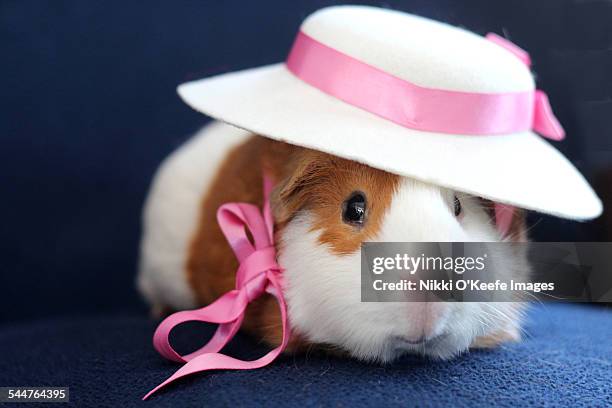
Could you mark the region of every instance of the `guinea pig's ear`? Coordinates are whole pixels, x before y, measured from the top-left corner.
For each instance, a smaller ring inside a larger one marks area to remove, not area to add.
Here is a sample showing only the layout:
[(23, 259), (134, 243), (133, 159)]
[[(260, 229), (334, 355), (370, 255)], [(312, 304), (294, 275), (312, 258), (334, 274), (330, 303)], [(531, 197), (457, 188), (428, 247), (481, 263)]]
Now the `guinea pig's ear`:
[[(514, 208), (510, 225), (503, 238), (510, 242), (527, 242), (528, 240), (526, 221), (526, 211), (519, 208)], [(489, 199), (480, 198), (482, 204), (489, 216), (493, 224), (496, 225), (495, 203)]]
[(294, 217), (296, 213), (305, 208), (310, 202), (313, 196), (312, 189), (327, 178), (329, 166), (327, 158), (322, 154), (304, 149), (296, 155), (295, 159), (291, 161), (291, 166), (287, 172), (288, 176), (279, 183), (272, 196), (272, 208), (276, 222), (281, 225), (287, 223)]

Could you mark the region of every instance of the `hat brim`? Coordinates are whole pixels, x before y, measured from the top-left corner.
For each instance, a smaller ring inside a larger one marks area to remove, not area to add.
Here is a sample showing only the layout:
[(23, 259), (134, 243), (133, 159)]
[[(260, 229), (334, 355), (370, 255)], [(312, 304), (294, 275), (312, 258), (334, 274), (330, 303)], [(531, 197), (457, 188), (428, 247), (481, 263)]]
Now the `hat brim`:
[(288, 71), (282, 63), (231, 73), (183, 84), (178, 87), (178, 93), (185, 102), (196, 110), (227, 123), (273, 139), (317, 150), (366, 164), (375, 168), (527, 209), (575, 220), (587, 220), (599, 216), (602, 211), (602, 203), (585, 179), (565, 157), (539, 136), (529, 131), (505, 135), (477, 136), (444, 134), (419, 131), (403, 127), (336, 99), (303, 82)]

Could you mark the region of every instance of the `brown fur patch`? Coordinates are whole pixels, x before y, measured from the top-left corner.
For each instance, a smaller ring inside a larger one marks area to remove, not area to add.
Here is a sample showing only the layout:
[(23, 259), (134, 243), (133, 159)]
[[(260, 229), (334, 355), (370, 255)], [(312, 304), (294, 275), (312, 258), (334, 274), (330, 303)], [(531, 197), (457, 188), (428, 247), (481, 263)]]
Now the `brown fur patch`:
[[(394, 193), (399, 185), (400, 177), (362, 164), (315, 151), (305, 151), (299, 158), (290, 177), (280, 188), (276, 202), (281, 206), (274, 211), (280, 223), (285, 224), (300, 210), (308, 210), (314, 214), (313, 230), (321, 231), (319, 242), (327, 246), (335, 253), (341, 255), (352, 253), (359, 249), (363, 241), (371, 240), (379, 231), (386, 211), (389, 207)], [(358, 227), (342, 222), (342, 204), (356, 191), (364, 192), (366, 199), (366, 219), (364, 224)]]
[(521, 337), (519, 330), (515, 328), (509, 328), (507, 329), (498, 331), (488, 335), (484, 336), (477, 337), (472, 343), (470, 347), (475, 348), (493, 348), (498, 346), (504, 343), (511, 342), (516, 342), (520, 341)]

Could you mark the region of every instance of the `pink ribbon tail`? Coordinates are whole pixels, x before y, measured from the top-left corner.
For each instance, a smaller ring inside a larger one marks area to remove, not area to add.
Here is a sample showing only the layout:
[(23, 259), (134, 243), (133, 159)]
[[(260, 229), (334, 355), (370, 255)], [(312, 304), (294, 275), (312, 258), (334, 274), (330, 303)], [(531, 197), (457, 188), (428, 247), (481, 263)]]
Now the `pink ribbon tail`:
[[(277, 358), (287, 346), (290, 335), (287, 316), (287, 308), (282, 293), (280, 278), (281, 269), (277, 263), (273, 237), (273, 220), (270, 208), (269, 197), (271, 190), (271, 181), (264, 176), (264, 198), (263, 214), (254, 205), (241, 203), (230, 203), (222, 205), (217, 214), (217, 219), (222, 230), (240, 263), (236, 276), (236, 289), (228, 292), (211, 304), (200, 309), (177, 312), (166, 318), (156, 329), (153, 339), (155, 349), (165, 358), (184, 364), (179, 370), (144, 396), (143, 401), (165, 386), (183, 377), (199, 372), (222, 369), (242, 370), (259, 368), (269, 364)], [(264, 294), (268, 293), (276, 298), (280, 308), (283, 334), (281, 344), (260, 358), (252, 361), (244, 361), (219, 353), (222, 349), (234, 336), (240, 328), (248, 304)], [(213, 337), (201, 348), (187, 355), (179, 355), (169, 343), (169, 335), (173, 328), (188, 321), (196, 321), (220, 324)], [(247, 230), (253, 238), (253, 244), (249, 238)]]
[(555, 141), (559, 141), (565, 139), (565, 131), (553, 113), (548, 97), (542, 90), (536, 90), (535, 97), (534, 117), (533, 130), (543, 136)]

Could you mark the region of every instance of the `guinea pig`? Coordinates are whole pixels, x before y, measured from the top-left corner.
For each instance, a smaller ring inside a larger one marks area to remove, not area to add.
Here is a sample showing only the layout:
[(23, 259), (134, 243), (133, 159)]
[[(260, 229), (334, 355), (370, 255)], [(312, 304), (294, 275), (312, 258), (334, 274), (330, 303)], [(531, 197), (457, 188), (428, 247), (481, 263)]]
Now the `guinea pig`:
[[(262, 205), (262, 168), (273, 180), (276, 185), (271, 196), (278, 260), (283, 269), (283, 285), (292, 335), (288, 351), (296, 352), (314, 346), (347, 354), (363, 360), (387, 362), (405, 353), (416, 353), (444, 360), (474, 347), (491, 347), (501, 343), (520, 339), (522, 303), (361, 302), (360, 247), (363, 242), (439, 242), (462, 241), (493, 242), (497, 241), (522, 242), (527, 240), (524, 213), (516, 212), (508, 235), (502, 237), (496, 228), (491, 201), (393, 174), (328, 154), (276, 141), (218, 122), (213, 122), (198, 133), (163, 162), (155, 176), (145, 206), (138, 287), (158, 317), (171, 311), (205, 306), (233, 288), (237, 262), (216, 221), (216, 210), (225, 202), (246, 202)], [(267, 294), (250, 305), (242, 329), (272, 345), (279, 345), (282, 333), (280, 314), (275, 300)], [(510, 244), (508, 251), (495, 273), (506, 278), (529, 271), (525, 253), (514, 251)]]

